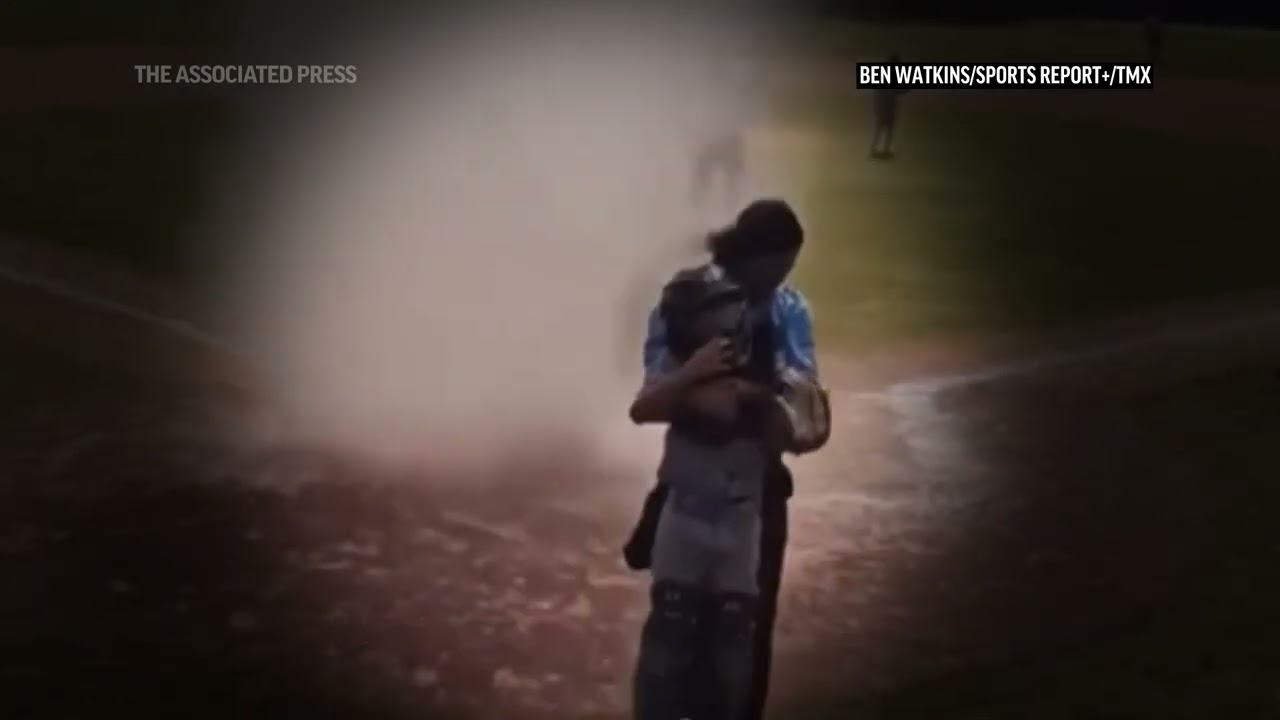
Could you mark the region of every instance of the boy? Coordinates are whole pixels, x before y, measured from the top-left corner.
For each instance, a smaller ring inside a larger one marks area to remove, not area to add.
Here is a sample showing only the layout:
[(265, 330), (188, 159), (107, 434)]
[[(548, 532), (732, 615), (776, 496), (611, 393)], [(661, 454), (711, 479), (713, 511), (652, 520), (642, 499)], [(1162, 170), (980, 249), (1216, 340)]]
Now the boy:
[[(682, 647), (677, 640), (718, 628), (716, 647), (723, 661), (714, 672), (729, 678), (703, 682), (719, 697), (703, 698), (719, 710), (699, 717), (760, 718), (768, 685), (772, 629), (786, 535), (786, 499), (791, 495), (791, 478), (780, 458), (783, 450), (801, 453), (820, 448), (829, 434), (829, 405), (817, 382), (807, 305), (797, 291), (782, 285), (794, 262), (804, 235), (792, 210), (780, 200), (760, 200), (748, 206), (731, 226), (710, 237), (713, 264), (679, 274), (652, 315), (645, 345), (646, 384), (630, 413), (636, 423), (671, 423), (668, 449), (676, 456), (701, 454), (722, 464), (686, 465), (702, 472), (686, 478), (678, 463), (667, 461), (624, 554), (633, 569), (655, 568), (654, 613), (646, 630), (637, 677), (637, 717), (661, 717), (639, 712), (664, 705), (689, 708), (688, 689), (663, 680), (662, 667), (654, 668), (654, 655), (667, 657), (677, 675), (699, 662), (698, 655), (662, 649)], [(740, 542), (720, 569), (716, 585), (735, 590), (731, 593), (706, 593), (703, 587), (681, 582), (680, 571), (670, 569), (667, 558), (682, 559), (697, 539), (672, 532), (660, 543), (658, 526), (700, 494), (699, 485), (738, 492), (724, 535)], [(737, 424), (736, 442), (696, 448), (697, 433)], [(749, 661), (749, 701), (741, 711), (741, 668)], [(671, 481), (684, 482), (696, 490), (676, 494)], [(693, 314), (705, 323), (690, 330), (684, 319)], [(743, 575), (754, 564), (754, 583)], [(737, 476), (729, 483), (724, 468)], [(709, 603), (717, 612), (704, 612)]]
[(657, 478), (668, 491), (660, 512), (651, 551), (652, 607), (643, 631), (636, 674), (634, 716), (638, 720), (677, 720), (701, 715), (713, 703), (724, 719), (743, 717), (749, 704), (752, 661), (752, 629), (759, 590), (757, 584), (768, 421), (768, 391), (747, 384), (740, 372), (750, 351), (744, 294), (736, 285), (697, 271), (680, 273), (666, 288), (660, 310), (668, 326), (668, 351), (678, 366), (649, 385), (632, 406), (632, 418), (640, 420), (678, 394), (690, 398), (685, 410), (677, 411), (666, 436)]

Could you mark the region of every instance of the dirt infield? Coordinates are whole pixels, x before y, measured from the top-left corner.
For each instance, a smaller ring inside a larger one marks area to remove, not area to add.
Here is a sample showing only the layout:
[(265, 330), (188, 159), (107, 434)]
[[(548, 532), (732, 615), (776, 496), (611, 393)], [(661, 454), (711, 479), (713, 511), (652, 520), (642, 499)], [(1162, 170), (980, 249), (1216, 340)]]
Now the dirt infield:
[[(520, 483), (499, 493), (431, 491), (430, 468), (392, 472), (317, 448), (246, 445), (232, 430), (252, 408), (252, 385), (240, 365), (173, 333), (164, 323), (198, 314), (179, 292), (61, 253), (13, 242), (0, 246), (0, 261), (27, 277), (53, 279), (84, 292), (79, 298), (0, 280), (0, 329), (130, 374), (70, 378), (5, 404), (0, 424), (9, 440), (0, 456), (0, 568), (14, 590), (0, 598), (0, 615), (23, 620), (5, 629), (0, 684), (23, 691), (5, 696), (20, 717), (107, 713), (155, 716), (196, 705), (214, 716), (298, 712), (300, 698), (313, 702), (316, 716), (413, 715), (438, 704), (497, 717), (566, 717), (617, 712), (626, 702), (634, 639), (644, 610), (644, 577), (623, 571), (617, 549), (633, 517), (608, 496), (615, 469), (577, 456), (518, 461)], [(1207, 447), (1233, 430), (1230, 419), (1198, 411), (1214, 401), (1195, 389), (1229, 367), (1250, 369), (1261, 392), (1280, 356), (1273, 293), (1208, 305), (1145, 311), (1099, 327), (964, 346), (926, 344), (864, 359), (822, 358), (828, 381), (837, 386), (838, 435), (823, 454), (795, 463), (798, 483), (778, 639), (778, 698), (787, 700), (824, 691), (870, 695), (973, 664), (1044, 651), (1108, 631), (1176, 591), (1214, 549), (1214, 532), (1233, 497), (1204, 491), (1217, 466)], [(1179, 82), (1150, 94), (1047, 94), (1021, 97), (1027, 108), (1209, 136), (1231, 129), (1218, 111), (1186, 112), (1212, 91)], [(944, 426), (901, 430), (903, 406), (885, 400), (910, 383), (933, 402)], [(922, 384), (1041, 354), (1062, 359), (946, 386)], [(967, 448), (964, 465), (923, 465), (913, 438)], [(1265, 95), (1269, 112), (1280, 112), (1274, 95), (1249, 93), (1224, 101), (1242, 112)], [(122, 302), (162, 321), (88, 305), (88, 297)], [(1225, 334), (1226, 321), (1242, 318), (1258, 324)], [(1079, 348), (1115, 348), (1112, 353), (1070, 355)]]
[[(621, 570), (617, 548), (632, 518), (593, 480), (614, 471), (568, 458), (520, 465), (524, 492), (440, 494), (413, 476), (346, 461), (318, 448), (243, 446), (225, 428), (246, 406), (195, 376), (178, 383), (136, 378), (114, 387), (71, 385), (67, 393), (35, 396), (7, 408), (6, 502), (5, 572), (23, 592), (5, 597), (6, 616), (27, 619), (7, 640), (10, 657), (38, 658), (3, 671), (26, 688), (54, 688), (69, 670), (44, 647), (83, 657), (78, 674), (127, 689), (158, 672), (175, 697), (215, 697), (224, 677), (236, 677), (240, 692), (210, 707), (258, 707), (283, 693), (319, 698), (328, 706), (422, 708), (437, 703), (509, 717), (522, 714), (556, 717), (615, 712), (625, 705), (630, 659), (644, 604), (644, 578)], [(810, 696), (821, 690), (870, 694), (963, 666), (1050, 647), (1101, 631), (1162, 597), (1209, 545), (1218, 510), (1199, 491), (1205, 461), (1192, 446), (1169, 452), (1185, 418), (1161, 413), (1164, 388), (1213, 371), (1223, 354), (1185, 354), (1178, 372), (1152, 375), (1150, 366), (1178, 367), (1157, 344), (1137, 362), (1072, 373), (1032, 373), (1020, 383), (972, 383), (941, 396), (951, 440), (972, 449), (972, 468), (923, 469), (900, 434), (894, 409), (852, 393), (837, 398), (839, 434), (824, 454), (801, 462), (777, 651), (779, 698)], [(148, 358), (166, 358), (176, 345), (163, 329), (45, 296), (49, 325), (75, 335), (62, 346), (93, 358), (109, 350), (124, 366), (145, 346)], [(922, 349), (914, 362), (827, 363), (833, 380), (869, 390), (924, 372), (956, 371), (994, 354), (989, 349), (953, 354)], [(117, 691), (91, 684), (59, 696), (71, 707), (125, 702)], [(1101, 343), (1155, 324), (1149, 314), (1076, 335)], [(1268, 363), (1280, 359), (1275, 333), (1238, 347), (1240, 361)], [(1167, 313), (1164, 324), (1198, 315), (1209, 328), (1241, 311), (1234, 306)], [(1151, 506), (1152, 487), (1136, 478), (1158, 479), (1161, 503)], [(105, 293), (125, 279), (88, 281)], [(28, 289), (21, 305), (28, 320), (36, 292)], [(58, 261), (45, 256), (37, 265), (50, 274)], [(105, 343), (125, 331), (132, 341)]]

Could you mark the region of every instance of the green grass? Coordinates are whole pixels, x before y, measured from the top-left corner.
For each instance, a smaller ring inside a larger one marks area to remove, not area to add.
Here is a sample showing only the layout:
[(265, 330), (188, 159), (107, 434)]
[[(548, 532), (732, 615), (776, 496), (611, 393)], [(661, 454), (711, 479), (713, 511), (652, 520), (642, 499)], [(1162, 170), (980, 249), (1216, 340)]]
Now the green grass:
[(890, 164), (867, 161), (863, 108), (830, 104), (820, 113), (812, 111), (783, 119), (771, 140), (806, 180), (798, 202), (805, 212), (810, 242), (796, 275), (815, 307), (818, 331), (823, 340), (856, 346), (940, 336), (1018, 331), (1085, 322), (1123, 310), (1274, 286), (1280, 281), (1280, 217), (1273, 209), (1273, 188), (1280, 187), (1280, 165), (1274, 152), (1226, 144), (1207, 144), (1154, 132), (1078, 124), (1016, 113), (955, 108), (906, 113), (900, 131), (900, 157)]
[[(851, 59), (880, 59), (896, 49), (905, 60), (961, 62), (1080, 61), (1145, 62), (1143, 27), (1136, 23), (1061, 21), (970, 26), (933, 26), (826, 23), (807, 29), (802, 35), (805, 45), (821, 55)], [(1171, 25), (1166, 28), (1164, 61), (1159, 73), (1224, 78), (1280, 79), (1280, 32), (1274, 31)]]
[[(1038, 116), (980, 110), (922, 96), (908, 98), (899, 134), (902, 156), (890, 165), (865, 160), (865, 98), (844, 87), (799, 85), (781, 102), (777, 151), (802, 169), (807, 182), (799, 198), (813, 241), (799, 271), (799, 281), (814, 302), (824, 342), (859, 346), (921, 337), (1006, 331), (1076, 322), (1134, 307), (1275, 285), (1280, 216), (1271, 210), (1272, 188), (1280, 186), (1280, 164), (1273, 153), (1146, 132), (1068, 123)], [(144, 272), (198, 279), (198, 220), (228, 132), (226, 109), (212, 105), (165, 105), (5, 114), (0, 123), (0, 228), (113, 257)], [(1116, 57), (1139, 31), (1134, 25), (1057, 23), (958, 28), (835, 25), (811, 31), (824, 48), (858, 54), (895, 47), (905, 52), (981, 60), (1001, 53), (1086, 52)], [(1174, 28), (1169, 49), (1197, 47), (1197, 68), (1247, 73), (1253, 60), (1275, 51), (1277, 33)]]

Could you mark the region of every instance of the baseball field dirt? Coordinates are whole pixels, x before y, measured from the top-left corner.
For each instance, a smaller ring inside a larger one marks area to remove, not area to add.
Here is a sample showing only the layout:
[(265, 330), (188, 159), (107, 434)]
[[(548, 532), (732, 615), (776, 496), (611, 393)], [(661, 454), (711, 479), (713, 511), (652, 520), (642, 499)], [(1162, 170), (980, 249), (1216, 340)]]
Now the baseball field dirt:
[[(10, 696), (26, 717), (106, 708), (141, 716), (198, 698), (211, 715), (310, 700), (338, 715), (342, 707), (416, 711), (433, 705), (502, 717), (609, 715), (624, 707), (635, 634), (644, 610), (643, 577), (622, 570), (617, 550), (632, 517), (627, 506), (600, 498), (612, 469), (569, 447), (511, 461), (526, 492), (432, 492), (429, 467), (390, 471), (320, 448), (253, 443), (234, 431), (255, 412), (251, 383), (170, 329), (42, 291), (6, 285), (8, 320), (43, 317), (64, 331), (25, 337), (9, 325), (10, 402), (6, 404), (5, 572), (18, 590), (5, 596), (6, 616), (26, 619), (8, 635), (6, 680), (27, 691)], [(1274, 386), (1279, 334), (1266, 297), (1129, 319), (995, 352), (919, 352), (916, 362), (829, 360), (840, 432), (826, 452), (800, 462), (778, 646), (778, 700), (782, 708), (830, 697), (894, 707), (918, 696), (893, 691), (966, 669), (1088, 646), (1098, 638), (1128, 637), (1198, 596), (1204, 578), (1233, 556), (1226, 548), (1257, 507), (1246, 501), (1275, 428), (1262, 398)], [(143, 297), (165, 294), (116, 273), (85, 273), (46, 255), (41, 271), (158, 313)], [(931, 425), (903, 426), (905, 406), (893, 393), (927, 395), (939, 409)], [(1027, 356), (1034, 348), (1051, 359), (969, 381), (962, 374), (1004, 356)], [(949, 386), (927, 381), (950, 373), (963, 376)], [(217, 385), (199, 368), (221, 367)], [(1231, 332), (1226, 317), (1253, 323)]]

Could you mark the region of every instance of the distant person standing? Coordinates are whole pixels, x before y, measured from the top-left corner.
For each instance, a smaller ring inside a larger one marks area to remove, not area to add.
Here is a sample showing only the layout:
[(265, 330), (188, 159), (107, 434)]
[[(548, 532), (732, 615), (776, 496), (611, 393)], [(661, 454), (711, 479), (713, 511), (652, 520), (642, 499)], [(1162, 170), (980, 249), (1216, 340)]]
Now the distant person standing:
[[(872, 159), (890, 159), (894, 157), (893, 140), (899, 99), (907, 90), (885, 88), (873, 90), (873, 131), (871, 140), (870, 155)], [(888, 57), (889, 64), (897, 64), (902, 61), (896, 52)]]
[(1154, 16), (1148, 18), (1145, 24), (1145, 41), (1149, 63), (1154, 66), (1160, 64), (1162, 58), (1164, 45), (1164, 25), (1158, 17)]

